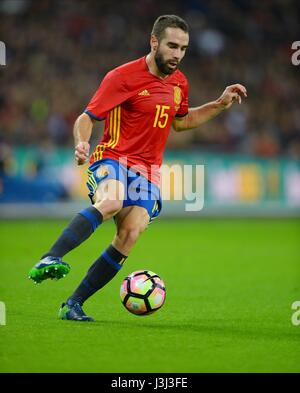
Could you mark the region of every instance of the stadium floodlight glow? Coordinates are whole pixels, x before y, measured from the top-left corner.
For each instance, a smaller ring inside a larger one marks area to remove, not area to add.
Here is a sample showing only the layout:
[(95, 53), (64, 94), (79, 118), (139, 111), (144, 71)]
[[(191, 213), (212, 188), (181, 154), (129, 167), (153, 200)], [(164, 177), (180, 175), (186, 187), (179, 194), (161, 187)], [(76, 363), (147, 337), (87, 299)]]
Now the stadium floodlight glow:
[(0, 65), (5, 66), (6, 64), (6, 47), (4, 42), (0, 41)]

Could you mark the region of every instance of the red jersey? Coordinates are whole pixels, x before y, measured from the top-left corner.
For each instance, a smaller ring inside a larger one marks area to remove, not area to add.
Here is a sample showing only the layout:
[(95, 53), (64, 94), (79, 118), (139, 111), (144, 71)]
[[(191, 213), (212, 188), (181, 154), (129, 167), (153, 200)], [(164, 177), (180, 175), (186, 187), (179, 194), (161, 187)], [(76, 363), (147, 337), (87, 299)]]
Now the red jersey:
[(134, 170), (138, 171), (151, 181), (159, 185), (160, 181), (160, 168), (166, 143), (174, 116), (185, 116), (188, 112), (188, 81), (182, 72), (178, 70), (163, 79), (150, 73), (146, 61), (146, 56), (136, 60), (122, 65), (109, 72), (102, 81), (98, 89), (85, 110), (92, 118), (99, 120), (105, 119), (105, 129), (101, 141), (96, 147), (90, 159), (91, 164), (98, 160), (109, 158), (122, 161), (125, 157), (128, 168), (134, 166)]

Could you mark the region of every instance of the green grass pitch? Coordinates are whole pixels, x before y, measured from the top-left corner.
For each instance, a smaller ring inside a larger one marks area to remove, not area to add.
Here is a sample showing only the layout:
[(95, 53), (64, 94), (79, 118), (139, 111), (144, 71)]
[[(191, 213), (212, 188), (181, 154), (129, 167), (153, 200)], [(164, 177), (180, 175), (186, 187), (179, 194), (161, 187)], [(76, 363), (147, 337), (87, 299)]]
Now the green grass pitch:
[[(66, 223), (61, 221), (2, 222), (0, 226), (1, 246), (1, 275), (0, 300), (5, 303), (7, 311), (7, 324), (0, 327), (0, 372), (243, 372), (300, 372), (300, 326), (293, 326), (291, 322), (293, 301), (300, 300), (300, 224), (298, 220), (265, 220), (261, 219), (237, 220), (182, 219), (174, 220), (159, 219), (142, 236), (124, 267), (110, 284), (86, 302), (85, 311), (96, 319), (96, 323), (81, 323), (57, 320), (58, 308), (79, 282), (92, 262), (111, 241), (114, 231), (113, 223), (106, 223), (82, 246), (68, 254), (65, 259), (72, 267), (70, 274), (59, 282), (47, 281), (38, 286), (27, 279), (28, 271), (55, 239)], [(167, 299), (162, 309), (150, 316), (135, 316), (126, 311), (120, 302), (119, 289), (122, 280), (127, 274), (140, 269), (149, 269), (160, 275), (166, 281)]]

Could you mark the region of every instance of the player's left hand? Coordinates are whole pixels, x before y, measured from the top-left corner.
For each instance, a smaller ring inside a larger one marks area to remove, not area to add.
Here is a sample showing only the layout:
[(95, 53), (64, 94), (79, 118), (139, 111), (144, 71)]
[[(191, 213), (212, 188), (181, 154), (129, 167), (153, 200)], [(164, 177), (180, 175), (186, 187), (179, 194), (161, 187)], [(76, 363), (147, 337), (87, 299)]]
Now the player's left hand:
[(218, 98), (217, 102), (225, 109), (226, 109), (230, 108), (232, 104), (236, 101), (241, 105), (242, 99), (241, 95), (242, 96), (247, 97), (247, 91), (245, 87), (243, 85), (239, 84), (235, 84), (233, 85), (227, 86), (222, 95)]

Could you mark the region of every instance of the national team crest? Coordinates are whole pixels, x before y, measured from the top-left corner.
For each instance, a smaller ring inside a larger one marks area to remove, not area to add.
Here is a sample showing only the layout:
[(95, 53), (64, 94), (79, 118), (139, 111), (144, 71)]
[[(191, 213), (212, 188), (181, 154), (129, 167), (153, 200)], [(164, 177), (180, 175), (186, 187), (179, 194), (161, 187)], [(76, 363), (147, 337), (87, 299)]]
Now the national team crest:
[(180, 87), (179, 86), (175, 86), (174, 89), (174, 101), (176, 105), (179, 105), (180, 104), (182, 100), (182, 96)]

